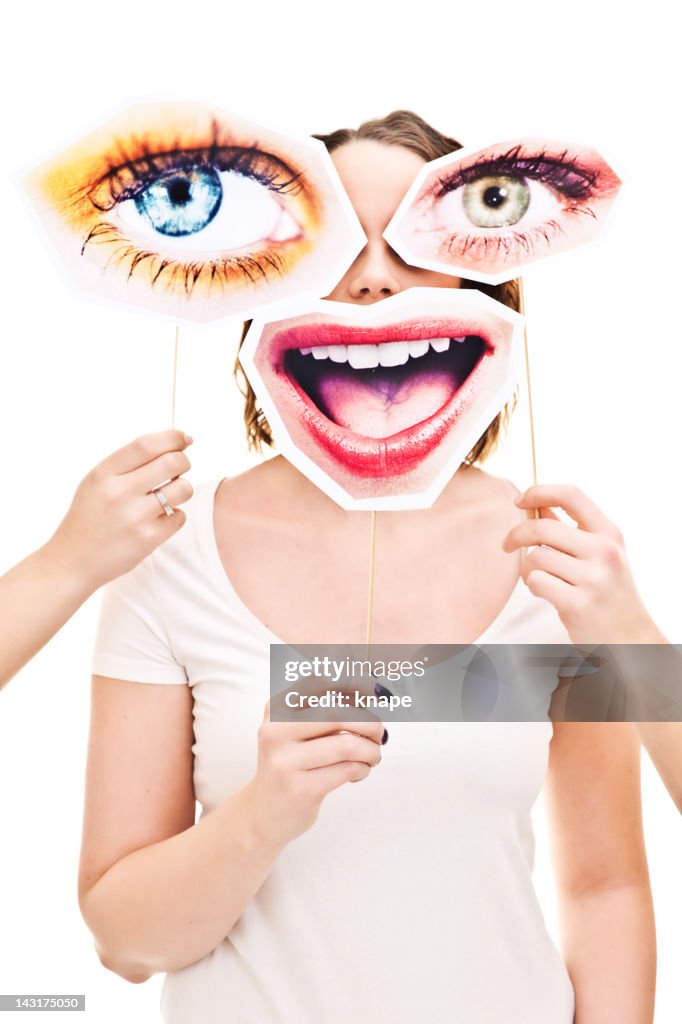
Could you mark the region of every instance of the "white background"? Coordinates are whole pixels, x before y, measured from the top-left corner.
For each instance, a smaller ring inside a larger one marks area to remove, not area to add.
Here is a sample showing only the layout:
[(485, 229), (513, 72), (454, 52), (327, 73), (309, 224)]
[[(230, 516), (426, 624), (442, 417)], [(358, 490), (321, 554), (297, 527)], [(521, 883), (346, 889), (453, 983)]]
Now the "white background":
[[(169, 425), (173, 327), (133, 311), (99, 305), (69, 291), (16, 191), (15, 175), (131, 98), (201, 97), (273, 125), (306, 132), (327, 131), (407, 106), (468, 145), (534, 134), (599, 146), (626, 183), (601, 243), (549, 261), (526, 274), (540, 480), (581, 485), (623, 529), (639, 587), (658, 623), (675, 643), (680, 638), (680, 425), (676, 409), (682, 372), (679, 326), (680, 150), (676, 96), (677, 38), (661, 1), (640, 8), (606, 3), (413, 4), (346, 0), (342, 3), (287, 2), (103, 5), (82, 3), (14, 5), (4, 16), (3, 96), (2, 335), (0, 389), (3, 446), (0, 567), (7, 567), (45, 540), (65, 510), (78, 479), (105, 454), (140, 433)], [(156, 1021), (160, 978), (132, 987), (100, 966), (76, 905), (76, 881), (88, 712), (89, 660), (98, 604), (95, 598), (4, 692), (0, 720), (0, 800), (3, 828), (0, 880), (0, 991), (87, 994), (87, 1019), (100, 1023)], [(178, 425), (194, 434), (192, 481), (232, 474), (249, 465), (241, 425), (240, 399), (230, 377), (239, 326), (225, 323), (182, 333)], [(681, 936), (679, 867), (682, 853), (680, 818), (645, 755), (643, 759), (645, 824), (659, 933), (658, 1024), (680, 1022), (682, 994), (675, 978)], [(494, 468), (524, 486), (531, 482), (527, 426), (520, 409), (506, 455)], [(543, 818), (538, 805), (538, 886), (550, 928), (555, 927)]]

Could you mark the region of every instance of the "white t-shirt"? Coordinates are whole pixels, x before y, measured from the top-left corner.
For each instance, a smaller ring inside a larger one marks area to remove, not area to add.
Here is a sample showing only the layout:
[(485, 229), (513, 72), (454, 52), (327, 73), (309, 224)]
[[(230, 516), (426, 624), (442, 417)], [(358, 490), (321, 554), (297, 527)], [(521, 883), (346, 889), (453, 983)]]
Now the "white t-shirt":
[[(392, 722), (381, 762), (360, 785), (343, 785), (325, 798), (315, 825), (284, 848), (267, 878), (223, 943), (200, 961), (166, 976), (161, 999), (162, 1017), (167, 1024), (415, 1024), (573, 1024), (574, 994), (566, 967), (547, 932), (531, 879), (534, 845), (530, 813), (545, 777), (552, 724), (548, 722)], [(96, 674), (147, 683), (191, 685), (194, 703), (194, 781), (196, 796), (206, 814), (252, 778), (257, 765), (257, 732), (269, 694), (269, 644), (281, 641), (241, 602), (224, 571), (213, 529), (213, 502), (218, 480), (196, 488), (183, 529), (132, 571), (106, 588), (92, 669)], [(553, 608), (519, 582), (506, 606), (477, 642), (569, 642)]]

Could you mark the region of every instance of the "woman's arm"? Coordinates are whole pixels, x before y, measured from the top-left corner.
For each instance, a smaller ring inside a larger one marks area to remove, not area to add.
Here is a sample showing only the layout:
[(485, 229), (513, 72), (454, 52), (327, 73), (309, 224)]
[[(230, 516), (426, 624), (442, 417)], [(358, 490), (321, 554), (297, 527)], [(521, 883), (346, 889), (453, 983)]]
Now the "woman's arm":
[[(682, 812), (682, 725), (679, 721), (681, 679), (679, 655), (650, 616), (639, 595), (628, 562), (621, 532), (584, 493), (572, 486), (544, 485), (534, 486), (515, 500), (518, 507), (540, 510), (541, 518), (528, 520), (510, 530), (502, 545), (507, 552), (526, 546), (534, 549), (523, 556), (521, 573), (531, 592), (554, 605), (574, 644), (591, 643), (620, 645), (621, 672), (637, 715), (639, 734), (673, 799)], [(553, 720), (564, 717), (567, 690), (556, 695), (550, 714)], [(635, 645), (643, 645), (644, 675), (635, 670)], [(577, 524), (576, 528), (558, 520), (553, 507), (564, 509)], [(664, 677), (649, 688), (650, 672), (655, 672), (657, 663)], [(653, 648), (658, 647), (660, 662), (653, 660)]]
[(79, 902), (103, 964), (131, 982), (143, 982), (155, 972), (177, 970), (207, 955), (226, 937), (268, 875), (283, 846), (314, 823), (323, 796), (343, 783), (363, 780), (380, 758), (383, 723), (269, 722), (269, 701), (258, 735), (258, 769), (254, 778), (195, 823), (192, 745), (194, 739), (191, 689), (185, 684), (146, 684), (97, 677), (93, 678), (92, 713), (79, 884)]
[(556, 870), (563, 952), (576, 994), (576, 1024), (650, 1024), (653, 1020), (656, 962), (654, 919), (642, 827), (639, 770), (640, 746), (635, 727), (628, 723), (568, 723), (555, 723), (546, 786), (546, 796), (552, 851)]
[(244, 803), (242, 789), (196, 824), (192, 771), (193, 720), (190, 686), (146, 684), (94, 677), (83, 839), (79, 877), (79, 898), (83, 917), (93, 933), (102, 964), (132, 982), (142, 982), (156, 972), (176, 969), (193, 962), (217, 946), (266, 877), (280, 849), (256, 839)]
[[(127, 571), (180, 528), (184, 521), (184, 513), (178, 510), (171, 516), (165, 515), (151, 489), (187, 471), (190, 463), (183, 451), (192, 440), (180, 431), (167, 431), (142, 437), (111, 455), (91, 471), (79, 485), (69, 511), (51, 539), (0, 578), (0, 688), (6, 684), (60, 629), (91, 594), (104, 583)], [(170, 504), (176, 505), (187, 500), (193, 491), (186, 480), (175, 479), (163, 490)]]

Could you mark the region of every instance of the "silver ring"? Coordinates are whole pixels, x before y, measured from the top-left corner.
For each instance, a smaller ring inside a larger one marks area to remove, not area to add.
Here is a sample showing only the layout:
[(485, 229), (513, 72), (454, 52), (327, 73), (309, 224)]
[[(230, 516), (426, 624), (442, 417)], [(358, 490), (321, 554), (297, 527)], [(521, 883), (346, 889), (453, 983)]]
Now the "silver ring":
[(168, 516), (173, 515), (174, 511), (173, 507), (168, 502), (162, 490), (159, 489), (152, 492), (157, 499), (164, 512)]

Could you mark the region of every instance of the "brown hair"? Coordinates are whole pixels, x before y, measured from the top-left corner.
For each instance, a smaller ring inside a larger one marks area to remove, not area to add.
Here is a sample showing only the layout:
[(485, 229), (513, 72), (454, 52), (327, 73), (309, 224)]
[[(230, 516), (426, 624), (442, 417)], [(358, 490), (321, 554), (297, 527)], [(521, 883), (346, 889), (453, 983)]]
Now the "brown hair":
[[(416, 114), (407, 110), (397, 110), (384, 117), (363, 122), (357, 129), (340, 129), (327, 134), (320, 134), (312, 136), (323, 142), (330, 153), (341, 146), (358, 139), (375, 141), (391, 145), (399, 145), (411, 150), (428, 162), (463, 147), (458, 141), (439, 132)], [(273, 446), (272, 430), (257, 403), (256, 397), (242, 369), (237, 355), (234, 368), (234, 375), (245, 402), (244, 418), (249, 448), (261, 453), (264, 446)], [(497, 415), (465, 458), (464, 463), (468, 465), (483, 461), (498, 445), (506, 430), (518, 397), (516, 391), (510, 400)], [(493, 286), (462, 279), (462, 287), (476, 288), (516, 311), (520, 309), (518, 280)], [(242, 333), (240, 349), (250, 323), (246, 321)]]

